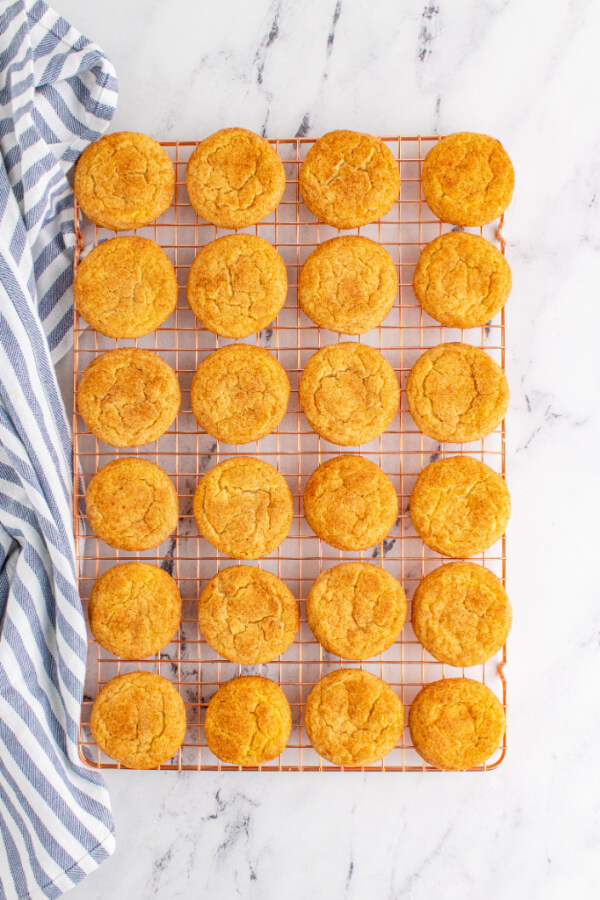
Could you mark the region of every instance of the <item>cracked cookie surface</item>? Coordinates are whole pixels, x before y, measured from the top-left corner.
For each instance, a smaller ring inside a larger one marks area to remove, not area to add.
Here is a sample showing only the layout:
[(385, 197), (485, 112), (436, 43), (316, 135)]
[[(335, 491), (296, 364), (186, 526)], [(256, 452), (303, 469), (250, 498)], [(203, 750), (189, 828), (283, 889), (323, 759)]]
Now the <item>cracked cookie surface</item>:
[(358, 669), (341, 669), (327, 675), (317, 683), (308, 696), (305, 708), (305, 726), (311, 743), (316, 751), (327, 760), (341, 766), (367, 766), (378, 761), (394, 748), (401, 738), (404, 725), (404, 710), (401, 702), (391, 687), (378, 677)]
[(177, 304), (177, 282), (173, 266), (163, 249), (149, 238), (122, 236), (103, 242), (93, 249), (79, 264), (73, 283), (74, 301), (79, 312), (92, 328), (109, 337), (118, 338), (136, 338), (154, 331), (171, 315)]
[(251, 131), (240, 128), (228, 128), (217, 132), (199, 143), (189, 160), (186, 171), (186, 184), (191, 204), (201, 218), (220, 227), (230, 229), (244, 228), (262, 220), (273, 211), (281, 199), (285, 186), (285, 173), (282, 161), (267, 140)]
[(281, 257), (271, 244), (256, 235), (239, 234), (226, 236), (211, 242), (200, 250), (190, 268), (187, 283), (187, 298), (193, 312), (205, 328), (219, 335), (232, 338), (243, 338), (261, 330), (273, 322), (284, 304), (287, 292), (287, 275), (285, 265)]
[(406, 385), (406, 396), (410, 412), (418, 428), (427, 435), (440, 442), (462, 443), (475, 441), (492, 432), (504, 418), (508, 407), (509, 391), (506, 377), (496, 362), (484, 350), (458, 342), (439, 345), (423, 353), (411, 368)]
[(425, 761), (436, 768), (448, 770), (465, 770), (481, 765), (486, 762), (499, 747), (505, 731), (505, 715), (501, 704), (492, 691), (482, 683), (466, 678), (440, 680), (426, 685), (417, 695), (410, 708), (409, 717), (410, 734), (415, 748)]
[(470, 328), (486, 324), (504, 307), (512, 286), (511, 270), (503, 254), (491, 243), (482, 237), (464, 232), (449, 232), (438, 237), (426, 245), (420, 256), (414, 272), (413, 287), (417, 300), (425, 311), (440, 323), (449, 327)]
[(302, 375), (299, 390), (300, 401), (308, 422), (315, 431), (330, 442), (346, 446), (366, 443), (379, 435), (389, 427), (397, 413), (400, 397), (399, 384), (392, 368), (383, 355), (370, 346), (354, 343), (341, 343), (323, 347), (310, 357)]
[(241, 456), (237, 456), (225, 460), (214, 467), (200, 481), (194, 495), (193, 510), (198, 527), (204, 538), (219, 550), (236, 559), (256, 559), (267, 555), (277, 548), (288, 534), (293, 519), (293, 505), (290, 491), (283, 476), (269, 464), (259, 459)]
[(175, 580), (164, 570), (156, 566), (144, 563), (124, 563), (113, 567), (100, 576), (93, 586), (88, 603), (88, 613), (90, 626), (95, 638), (103, 647), (116, 656), (129, 659), (143, 658), (153, 655), (167, 645), (177, 632), (181, 615), (181, 596)]
[(230, 680), (222, 685), (209, 701), (204, 724), (204, 732), (208, 746), (215, 756), (227, 763), (247, 767), (259, 766), (279, 756), (283, 751), (290, 736), (292, 723), (290, 706), (281, 687), (269, 679), (258, 676), (244, 676)]
[(128, 768), (150, 769), (167, 762), (173, 757), (185, 739), (186, 729), (186, 714), (183, 700), (173, 685), (165, 678), (155, 673), (136, 672), (117, 676), (107, 683), (98, 694), (92, 709), (90, 724), (93, 737), (101, 749), (110, 757)]
[(210, 580), (200, 597), (198, 605), (198, 617), (200, 629), (206, 640), (215, 651), (230, 661), (246, 665), (253, 665), (269, 662), (284, 653), (294, 640), (299, 624), (298, 604), (288, 587), (272, 573), (250, 566), (232, 566), (222, 570)]
[(468, 557), (488, 549), (504, 534), (510, 513), (510, 496), (504, 480), (488, 466), (469, 456), (457, 456), (432, 462), (419, 474), (410, 498), (410, 516), (415, 529), (425, 544), (441, 554), (452, 557)]
[(491, 223), (503, 213), (511, 201), (514, 185), (514, 170), (509, 157), (499, 141), (486, 135), (461, 131), (443, 138), (428, 152), (423, 164), (422, 183), (425, 199), (432, 212), (444, 222), (466, 226), (477, 226)]
[(456, 667), (471, 666), (485, 663), (504, 645), (510, 629), (512, 618), (511, 606), (501, 582), (490, 570), (471, 562), (445, 564), (426, 575), (417, 587), (412, 603), (412, 626), (418, 639), (429, 653), (440, 661)]
[(390, 149), (376, 136), (345, 130), (336, 130), (323, 135), (309, 150), (300, 168), (299, 185), (303, 201), (310, 211), (320, 220), (337, 228), (348, 229), (367, 224), (384, 216), (392, 207), (398, 196), (400, 188), (400, 175), (398, 166)]
[(394, 643), (401, 631), (405, 620), (407, 607), (406, 596), (400, 583), (384, 569), (376, 565), (363, 563), (343, 563), (323, 572), (312, 586), (306, 600), (306, 617), (313, 634), (326, 650), (343, 658), (354, 660), (366, 659), (382, 652)]
[(169, 208), (174, 195), (175, 177), (173, 164), (166, 150), (150, 137), (142, 133), (121, 132), (104, 136), (87, 147), (82, 153), (75, 167), (74, 182), (74, 192), (81, 209), (90, 220), (100, 226), (114, 230), (126, 230), (138, 228), (153, 222)]
[(271, 433), (279, 424), (286, 412), (290, 393), (290, 384), (286, 372), (274, 356), (262, 348), (244, 345), (229, 345), (213, 352), (200, 363), (192, 381), (191, 394), (192, 411), (199, 425), (207, 432), (221, 441), (232, 444), (243, 444), (260, 439)]
[(304, 491), (304, 514), (309, 525), (318, 537), (337, 549), (354, 550), (368, 549), (383, 540), (393, 526), (398, 514), (398, 499), (393, 484), (378, 466), (366, 458), (354, 455), (342, 455), (324, 462), (310, 475)]
[(144, 550), (156, 547), (176, 529), (179, 514), (177, 494), (171, 481), (166, 474), (157, 464), (141, 458), (127, 457), (109, 462), (91, 479), (86, 494), (86, 511), (90, 526), (96, 535), (111, 547), (126, 550)]

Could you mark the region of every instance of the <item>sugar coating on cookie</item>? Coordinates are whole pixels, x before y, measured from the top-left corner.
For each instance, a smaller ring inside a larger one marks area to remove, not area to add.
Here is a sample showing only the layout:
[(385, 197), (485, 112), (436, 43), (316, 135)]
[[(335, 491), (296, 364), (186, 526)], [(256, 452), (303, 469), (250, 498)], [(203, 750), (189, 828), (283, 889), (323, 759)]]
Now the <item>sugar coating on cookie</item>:
[(221, 441), (233, 444), (243, 444), (260, 439), (269, 434), (277, 427), (286, 412), (290, 391), (290, 384), (286, 372), (274, 356), (262, 348), (239, 344), (226, 346), (211, 353), (200, 364), (193, 378), (191, 390), (191, 407), (198, 424), (207, 432)]
[(144, 550), (156, 547), (176, 529), (179, 514), (177, 494), (171, 480), (159, 466), (149, 460), (133, 457), (127, 457), (109, 462), (91, 479), (86, 494), (86, 511), (90, 526), (96, 535), (111, 547), (126, 550)]
[(149, 672), (136, 672), (117, 676), (107, 683), (98, 694), (92, 709), (90, 724), (91, 732), (100, 749), (113, 759), (128, 768), (150, 769), (168, 762), (178, 750), (184, 741), (186, 732), (186, 715), (184, 703), (179, 693), (165, 677)]
[(194, 313), (205, 328), (219, 335), (232, 338), (242, 338), (258, 332), (270, 324), (276, 317), (284, 304), (287, 292), (287, 275), (285, 265), (281, 257), (271, 244), (258, 236), (243, 234), (222, 237), (208, 244), (200, 250), (193, 262), (188, 275), (187, 286), (188, 301)]
[(412, 604), (412, 625), (416, 635), (427, 651), (440, 661), (456, 667), (464, 667), (482, 664), (495, 655), (505, 642), (511, 626), (512, 614), (510, 603), (500, 580), (488, 568), (467, 562), (459, 562), (441, 566), (425, 576), (416, 589)]
[(209, 748), (218, 758), (227, 763), (247, 767), (259, 766), (279, 756), (284, 750), (290, 735), (292, 723), (290, 705), (281, 687), (269, 679), (258, 676), (245, 676), (230, 680), (221, 686), (209, 701), (204, 724), (205, 737)]
[(344, 550), (362, 550), (367, 549), (382, 541), (395, 523), (398, 513), (398, 499), (393, 484), (378, 466), (366, 458), (354, 455), (342, 455), (324, 462), (310, 475), (304, 491), (304, 514), (309, 525), (319, 537), (335, 548)]
[(300, 401), (307, 419), (314, 430), (329, 441), (341, 445), (355, 445), (368, 442), (384, 432), (391, 424), (398, 410), (400, 395), (399, 385), (393, 369), (382, 354), (370, 346), (356, 343), (339, 343), (320, 348), (308, 361), (302, 375), (299, 390)]
[(88, 602), (88, 613), (91, 630), (96, 640), (107, 650), (117, 656), (129, 659), (144, 658), (156, 653), (168, 644), (177, 632), (181, 615), (181, 596), (175, 580), (164, 570), (156, 566), (144, 563), (125, 563), (111, 567), (94, 584)]
[(285, 173), (282, 161), (266, 139), (248, 130), (240, 128), (228, 128), (217, 132), (199, 143), (189, 160), (186, 171), (186, 184), (191, 204), (201, 218), (220, 227), (230, 229), (244, 228), (260, 221), (270, 214), (280, 202), (285, 186)]
[(79, 263), (73, 285), (75, 306), (90, 326), (106, 336), (116, 338), (136, 338), (154, 331), (170, 316), (177, 304), (177, 282), (173, 266), (163, 249), (150, 239), (134, 236), (122, 236), (100, 243)]
[(223, 569), (211, 579), (200, 596), (198, 604), (198, 618), (200, 629), (205, 639), (216, 652), (230, 661), (246, 665), (254, 665), (269, 662), (284, 653), (294, 640), (299, 624), (298, 604), (288, 587), (272, 573), (250, 566), (240, 565)]
[(503, 478), (488, 466), (469, 456), (456, 456), (435, 461), (429, 464), (418, 477), (410, 498), (410, 516), (415, 529), (425, 544), (443, 555), (457, 558), (472, 556), (489, 548), (504, 535), (510, 512), (510, 496)]
[(290, 491), (282, 475), (269, 464), (259, 459), (241, 456), (236, 456), (219, 463), (202, 478), (194, 494), (193, 511), (198, 527), (204, 538), (219, 550), (236, 559), (257, 559), (270, 553), (279, 546), (289, 532), (293, 516), (293, 504)]
[(417, 751), (427, 763), (440, 769), (451, 770), (463, 770), (483, 765), (499, 747), (505, 731), (505, 714), (500, 701), (486, 685), (469, 678), (441, 679), (425, 686), (414, 699), (409, 712), (409, 725), (412, 741)]
[(389, 254), (382, 246), (362, 236), (344, 236), (329, 240), (318, 246), (305, 261), (300, 273), (298, 287), (298, 301), (305, 314), (319, 326), (343, 334), (358, 335), (378, 326), (389, 313), (398, 292), (398, 278), (394, 262)]
[(466, 226), (479, 226), (492, 222), (504, 212), (511, 201), (514, 185), (514, 170), (508, 155), (499, 141), (486, 135), (466, 132), (452, 134), (442, 139), (429, 150), (423, 164), (422, 183), (425, 199), (432, 212), (444, 222)]
[(306, 614), (308, 623), (314, 635), (326, 650), (343, 658), (355, 660), (366, 659), (384, 651), (398, 638), (405, 620), (407, 605), (405, 593), (399, 582), (383, 568), (375, 565), (357, 562), (340, 564), (322, 573), (312, 586), (306, 600)]
[(422, 354), (412, 367), (406, 383), (406, 396), (410, 412), (418, 428), (427, 435), (441, 442), (470, 442), (486, 436), (496, 428), (505, 416), (508, 407), (509, 391), (505, 375), (496, 362), (484, 350), (458, 342), (438, 345)]
[(166, 150), (154, 140), (145, 134), (130, 132), (120, 132), (104, 136), (87, 147), (82, 153), (75, 168), (74, 183), (75, 196), (82, 210), (91, 221), (105, 228), (116, 230), (127, 230), (142, 227), (154, 221), (169, 208), (174, 195), (175, 177), (173, 164)]
[(308, 736), (315, 750), (327, 760), (341, 766), (367, 766), (379, 761), (397, 745), (402, 735), (404, 724), (404, 710), (401, 702), (391, 687), (383, 680), (369, 673), (356, 669), (341, 669), (326, 675), (311, 691), (306, 702), (304, 718)]
[(425, 311), (440, 323), (449, 327), (470, 328), (487, 324), (504, 306), (512, 288), (511, 270), (503, 254), (491, 243), (482, 237), (464, 232), (449, 232), (438, 237), (426, 245), (420, 256), (414, 272), (413, 287), (417, 300)]
[(364, 225), (383, 217), (392, 207), (398, 196), (400, 188), (400, 175), (398, 165), (390, 149), (378, 138), (371, 135), (345, 130), (336, 130), (323, 135), (309, 150), (300, 168), (299, 185), (303, 201), (308, 208), (318, 219), (337, 228), (346, 229)]

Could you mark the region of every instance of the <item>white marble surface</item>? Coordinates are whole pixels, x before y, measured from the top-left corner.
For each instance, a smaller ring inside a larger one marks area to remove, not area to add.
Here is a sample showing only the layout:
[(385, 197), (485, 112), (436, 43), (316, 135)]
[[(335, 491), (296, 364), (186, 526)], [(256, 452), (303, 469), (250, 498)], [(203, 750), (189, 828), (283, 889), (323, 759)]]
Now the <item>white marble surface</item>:
[(597, 553), (599, 332), (600, 234), (600, 69), (597, 42), (600, 6), (591, 0), (559, 0), (547, 6), (533, 0), (440, 0), (434, 3), (391, 0), (221, 0), (217, 2), (129, 0), (55, 0), (57, 9), (104, 48), (117, 66), (122, 91), (114, 127), (145, 131), (158, 138), (199, 137), (236, 123), (270, 135), (319, 134), (334, 127), (403, 134), (479, 130), (499, 136), (514, 160), (518, 184), (505, 227), (515, 286), (508, 307), (508, 371), (511, 387), (508, 470), (514, 506), (509, 533), (509, 591), (516, 616), (509, 646), (509, 752), (501, 768), (488, 774), (313, 775), (108, 773), (119, 839), (116, 855), (71, 894), (73, 900), (214, 898), (397, 900), (597, 897), (600, 877), (600, 781), (597, 750), (600, 740), (600, 605), (592, 565)]

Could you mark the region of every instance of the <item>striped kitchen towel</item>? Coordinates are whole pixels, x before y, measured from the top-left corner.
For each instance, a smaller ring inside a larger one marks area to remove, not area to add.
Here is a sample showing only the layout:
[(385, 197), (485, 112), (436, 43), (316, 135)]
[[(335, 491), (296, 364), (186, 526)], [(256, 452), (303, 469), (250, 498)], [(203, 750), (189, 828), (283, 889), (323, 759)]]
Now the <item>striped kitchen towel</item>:
[(78, 757), (77, 739), (86, 660), (86, 628), (77, 589), (71, 510), (71, 437), (52, 364), (70, 347), (72, 327), (72, 257), (75, 242), (71, 192), (66, 175), (83, 148), (105, 131), (117, 103), (117, 83), (112, 65), (100, 50), (40, 1), (0, 2), (0, 294), (0, 899), (57, 897), (84, 878), (114, 850), (114, 832), (107, 791), (99, 774), (83, 766)]

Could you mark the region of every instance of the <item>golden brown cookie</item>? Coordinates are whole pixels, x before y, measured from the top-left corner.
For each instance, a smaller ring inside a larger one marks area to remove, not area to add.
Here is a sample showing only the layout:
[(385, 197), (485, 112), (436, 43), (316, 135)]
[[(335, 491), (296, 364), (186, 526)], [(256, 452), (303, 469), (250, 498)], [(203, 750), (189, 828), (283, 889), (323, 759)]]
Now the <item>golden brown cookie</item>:
[(144, 658), (156, 653), (169, 643), (176, 633), (179, 626), (181, 614), (181, 596), (176, 583), (166, 571), (153, 565), (142, 563), (125, 563), (113, 567), (105, 572), (94, 584), (88, 602), (88, 614), (91, 629), (97, 641), (107, 650), (117, 656), (129, 659)]
[(77, 408), (88, 429), (100, 439), (113, 446), (123, 448), (145, 445), (156, 440), (171, 426), (179, 410), (181, 394), (177, 377), (171, 367), (156, 354), (146, 350), (134, 348), (124, 348), (109, 351), (93, 359), (80, 378), (77, 394)]
[(96, 535), (111, 547), (126, 550), (144, 550), (156, 547), (176, 529), (179, 514), (177, 492), (164, 470), (154, 463), (142, 458), (128, 457), (109, 462), (91, 479), (86, 494), (86, 507), (89, 524)]
[(504, 480), (488, 466), (469, 456), (457, 456), (439, 460), (427, 465), (418, 477), (410, 498), (410, 516), (415, 529), (425, 544), (443, 555), (454, 557), (470, 557), (491, 547), (504, 534), (510, 513), (510, 496)]
[(293, 505), (290, 491), (282, 475), (270, 465), (259, 459), (241, 456), (236, 456), (225, 460), (214, 467), (200, 481), (194, 495), (193, 510), (198, 527), (204, 538), (219, 550), (236, 559), (256, 559), (267, 555), (279, 546), (288, 534), (293, 519)]
[(400, 395), (399, 385), (393, 369), (381, 353), (369, 346), (357, 343), (341, 343), (323, 347), (310, 357), (302, 375), (299, 390), (299, 398), (308, 422), (315, 431), (330, 442), (346, 446), (366, 443), (384, 432), (391, 424), (398, 410)]
[(195, 258), (188, 275), (187, 286), (187, 295), (190, 306), (202, 325), (210, 331), (219, 335), (232, 338), (242, 338), (266, 328), (275, 319), (285, 302), (287, 291), (287, 275), (284, 261), (270, 243), (255, 235), (240, 234), (219, 238), (202, 248)]
[(319, 326), (339, 333), (358, 335), (378, 326), (389, 313), (398, 292), (398, 276), (393, 260), (387, 251), (375, 242), (361, 236), (344, 236), (329, 240), (318, 246), (305, 261), (300, 273), (298, 287), (298, 301), (305, 314)]
[(470, 328), (483, 325), (489, 321), (504, 307), (512, 286), (511, 270), (504, 256), (493, 244), (482, 237), (464, 232), (449, 232), (438, 237), (426, 245), (421, 254), (414, 272), (413, 287), (417, 300), (425, 311), (440, 323), (449, 327)]
[(393, 484), (377, 465), (366, 458), (354, 455), (342, 455), (324, 462), (310, 475), (304, 491), (304, 514), (309, 525), (318, 537), (337, 549), (348, 550), (362, 550), (370, 548), (381, 541), (388, 534), (398, 516), (398, 499)]
[(190, 202), (200, 217), (213, 224), (226, 229), (244, 228), (262, 220), (273, 211), (281, 199), (285, 186), (285, 174), (282, 161), (267, 140), (251, 131), (241, 128), (229, 128), (218, 131), (199, 143), (187, 164), (186, 181)]
[(400, 188), (400, 175), (398, 165), (390, 149), (378, 138), (371, 135), (345, 130), (336, 130), (323, 135), (309, 150), (300, 168), (299, 185), (303, 201), (308, 208), (319, 220), (338, 228), (347, 229), (365, 225), (383, 217), (391, 208), (397, 199)]
[(484, 351), (476, 347), (459, 343), (449, 343), (438, 345), (422, 354), (412, 367), (406, 383), (406, 396), (410, 412), (418, 428), (436, 441), (458, 443), (475, 441), (487, 435), (497, 427), (506, 414), (509, 398), (509, 391), (506, 377), (496, 362)]
[(292, 593), (281, 580), (269, 572), (243, 565), (230, 567), (222, 570), (210, 580), (200, 597), (198, 605), (198, 617), (200, 629), (204, 637), (213, 649), (228, 660), (245, 665), (252, 665), (269, 662), (284, 653), (294, 640), (299, 624), (298, 605)]
[(148, 672), (136, 672), (117, 676), (107, 683), (98, 694), (92, 709), (90, 725), (93, 737), (103, 752), (127, 768), (150, 769), (167, 762), (173, 757), (185, 739), (186, 729), (186, 714), (183, 701), (179, 693), (169, 681), (160, 675)]
[(152, 240), (135, 236), (115, 238), (97, 245), (80, 263), (75, 274), (73, 286), (75, 304), (79, 312), (92, 328), (109, 337), (118, 338), (136, 338), (147, 334), (159, 327), (172, 314), (177, 302), (177, 282), (173, 266), (163, 249)]
[(491, 690), (482, 683), (465, 678), (439, 680), (425, 686), (416, 697), (411, 706), (409, 714), (409, 725), (412, 741), (417, 751), (427, 763), (440, 769), (453, 770), (464, 770), (483, 765), (499, 747), (505, 731), (505, 715), (501, 704)]
[(357, 669), (341, 669), (328, 674), (316, 684), (309, 694), (305, 707), (305, 725), (308, 736), (315, 750), (326, 759), (340, 766), (366, 766), (377, 762), (397, 745), (402, 735), (404, 724), (404, 707), (394, 691), (386, 682), (371, 674)]
[(384, 569), (375, 565), (357, 562), (340, 564), (322, 573), (312, 586), (306, 600), (306, 617), (313, 634), (326, 650), (344, 658), (354, 660), (366, 659), (382, 652), (394, 643), (401, 631), (405, 620), (407, 605), (405, 593), (399, 582)]
[(120, 132), (104, 136), (87, 147), (82, 153), (75, 168), (74, 183), (75, 196), (82, 210), (91, 221), (105, 228), (116, 230), (127, 230), (142, 227), (154, 221), (168, 209), (173, 199), (175, 182), (174, 167), (167, 151), (154, 140), (145, 134), (131, 132)]
[(462, 562), (444, 565), (427, 574), (417, 587), (412, 604), (412, 625), (417, 638), (436, 659), (456, 667), (466, 667), (482, 664), (495, 655), (505, 642), (511, 626), (512, 614), (510, 603), (501, 582), (490, 570), (472, 563)]
[(511, 161), (500, 142), (486, 135), (466, 132), (451, 134), (442, 139), (428, 152), (423, 164), (422, 177), (423, 192), (427, 203), (432, 212), (444, 222), (466, 226), (479, 226), (492, 222), (504, 212), (511, 201), (514, 185), (514, 171)]
[(286, 412), (290, 391), (290, 384), (286, 372), (274, 356), (262, 348), (240, 344), (226, 346), (210, 354), (200, 363), (192, 381), (191, 394), (192, 411), (200, 426), (207, 432), (221, 441), (232, 444), (243, 444), (258, 440), (271, 433), (278, 425)]
[(209, 701), (204, 724), (205, 737), (209, 748), (215, 756), (227, 763), (248, 767), (259, 766), (279, 756), (284, 750), (290, 735), (292, 722), (290, 706), (281, 687), (271, 680), (258, 676), (246, 676), (233, 679), (222, 685)]

